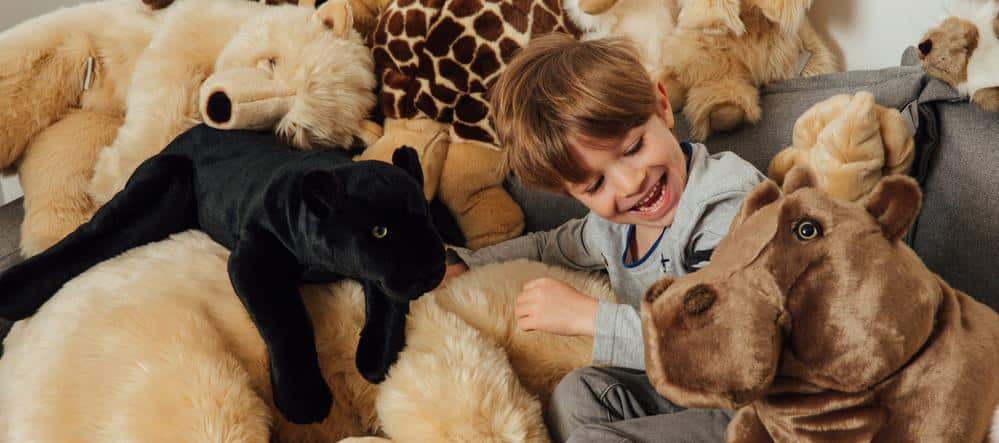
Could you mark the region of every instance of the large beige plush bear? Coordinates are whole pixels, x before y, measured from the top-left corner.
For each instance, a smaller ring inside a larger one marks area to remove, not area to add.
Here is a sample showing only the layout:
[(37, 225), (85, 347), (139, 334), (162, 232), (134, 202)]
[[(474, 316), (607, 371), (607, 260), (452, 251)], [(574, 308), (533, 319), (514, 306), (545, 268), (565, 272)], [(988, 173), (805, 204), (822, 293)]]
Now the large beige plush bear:
[(127, 113), (114, 141), (99, 153), (89, 191), (96, 203), (105, 203), (121, 188), (138, 165), (164, 148), (176, 135), (202, 121), (221, 128), (271, 128), (295, 147), (303, 149), (321, 146), (349, 146), (361, 132), (361, 122), (375, 102), (371, 55), (352, 26), (352, 16), (347, 0), (328, 1), (317, 9), (288, 5), (273, 6), (244, 0), (180, 0), (166, 8), (161, 24), (136, 63), (126, 103)]
[[(681, 0), (675, 31), (665, 43), (668, 52), (658, 73), (658, 79), (667, 89), (674, 109), (681, 110), (690, 127), (690, 138), (701, 141), (713, 132), (730, 130), (745, 122), (756, 123), (762, 116), (758, 88), (763, 85), (801, 75), (808, 76), (835, 72), (838, 68), (838, 62), (823, 40), (815, 31), (805, 14), (813, 0), (774, 1), (770, 0)], [(799, 59), (803, 51), (811, 54), (804, 67), (799, 70)]]
[(59, 9), (23, 22), (0, 34), (0, 168), (17, 169), (24, 192), (25, 217), (21, 229), (21, 250), (26, 255), (33, 255), (52, 245), (89, 218), (95, 208), (86, 191), (98, 150), (113, 141), (124, 116), (127, 91), (135, 62), (152, 37), (165, 12), (154, 12), (137, 0), (108, 0)]
[(590, 362), (591, 339), (519, 331), (514, 318), (514, 299), (525, 281), (545, 276), (558, 278), (597, 298), (610, 299), (611, 292), (605, 278), (521, 260), (473, 269), (413, 302), (407, 323), (407, 345), (382, 385), (367, 384), (356, 370), (353, 357), (365, 313), (361, 286), (352, 281), (301, 289), (316, 332), (316, 347), (335, 400), (330, 414), (321, 424), (295, 425), (285, 421), (272, 405), (265, 345), (231, 287), (226, 270), (228, 251), (196, 230), (130, 251), (99, 265), (71, 281), (32, 317), (15, 324), (6, 340), (0, 366), (0, 441), (33, 442), (268, 442), (273, 436), (277, 441), (328, 442), (351, 436), (379, 435), (397, 441), (497, 441), (544, 442), (549, 438), (542, 419), (542, 405), (563, 375)]

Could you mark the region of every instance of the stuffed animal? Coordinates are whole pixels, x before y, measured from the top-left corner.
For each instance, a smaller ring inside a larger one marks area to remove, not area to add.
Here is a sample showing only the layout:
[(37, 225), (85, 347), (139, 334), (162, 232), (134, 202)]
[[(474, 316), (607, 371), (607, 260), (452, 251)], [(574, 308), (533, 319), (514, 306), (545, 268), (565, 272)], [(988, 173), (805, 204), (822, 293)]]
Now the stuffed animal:
[(877, 105), (871, 93), (864, 91), (851, 95), (836, 95), (814, 105), (795, 122), (792, 145), (779, 153), (771, 160), (768, 176), (780, 185), (788, 171), (795, 167), (809, 167), (815, 175), (818, 187), (834, 197), (852, 201), (860, 200), (871, 192), (883, 176), (908, 173), (915, 156), (913, 132), (898, 110)]
[(744, 122), (755, 123), (761, 118), (758, 88), (765, 84), (791, 78), (799, 74), (799, 56), (803, 50), (811, 54), (800, 75), (811, 76), (837, 71), (837, 60), (813, 28), (805, 13), (812, 0), (799, 0), (778, 2), (757, 0), (731, 1), (681, 0), (676, 30), (663, 45), (668, 50), (657, 78), (665, 87), (675, 110), (681, 110), (690, 127), (690, 139), (703, 140), (713, 132), (730, 130)]
[(938, 26), (927, 31), (918, 45), (919, 57), (924, 70), (931, 76), (946, 82), (982, 109), (989, 112), (999, 112), (999, 36), (999, 6), (995, 0), (957, 0), (946, 3), (951, 16), (942, 21)]
[[(370, 53), (351, 26), (352, 18), (347, 0), (330, 0), (317, 9), (286, 5), (274, 6), (243, 0), (199, 0), (178, 2), (165, 9), (161, 24), (137, 61), (128, 95), (126, 116), (114, 142), (99, 153), (89, 191), (97, 203), (105, 203), (120, 190), (138, 165), (160, 151), (174, 138), (200, 121), (219, 127), (267, 128), (274, 131), (295, 148), (306, 149), (318, 146), (350, 146), (354, 138), (362, 133), (361, 122), (374, 104), (372, 64)], [(227, 89), (230, 102), (210, 100), (217, 89)]]
[(564, 280), (583, 292), (602, 299), (613, 299), (605, 277), (520, 260), (475, 268), (412, 302), (407, 323), (407, 344), (384, 382), (374, 386), (364, 381), (351, 358), (365, 317), (363, 286), (351, 280), (301, 287), (302, 300), (315, 328), (317, 350), (326, 382), (332, 387), (336, 405), (322, 424), (296, 425), (273, 413), (265, 344), (234, 293), (226, 273), (229, 251), (200, 231), (187, 231), (157, 243), (140, 247), (100, 264), (70, 282), (32, 317), (16, 323), (5, 341), (5, 355), (0, 361), (0, 441), (65, 442), (130, 441), (153, 442), (328, 442), (351, 436), (380, 435), (398, 441), (548, 441), (540, 409), (559, 380), (572, 369), (589, 364), (592, 339), (520, 331), (516, 326), (513, 301), (526, 280), (547, 276)]
[(922, 200), (918, 184), (910, 177), (895, 175), (882, 178), (864, 204), (836, 199), (813, 187), (817, 183), (806, 168), (794, 168), (784, 181), (783, 191), (770, 181), (757, 186), (746, 198), (727, 235), (714, 252), (710, 266), (677, 280), (664, 279), (650, 288), (641, 308), (648, 375), (659, 393), (678, 404), (690, 407), (739, 408), (727, 431), (728, 442), (849, 441), (894, 442), (985, 442), (999, 399), (999, 314), (954, 288), (930, 271), (902, 239), (917, 215)]
[(514, 53), (534, 37), (554, 32), (577, 33), (565, 16), (558, 0), (506, 1), (491, 3), (450, 0), (439, 2), (422, 2), (394, 0), (383, 11), (370, 42), (380, 85), (380, 109), (385, 118), (383, 137), (363, 153), (361, 158), (387, 160), (393, 146), (408, 145), (418, 148), (424, 170), (426, 197), (438, 196), (456, 218), (470, 248), (475, 249), (518, 236), (523, 230), (523, 211), (502, 187), (503, 177), (499, 169), (501, 154), (489, 118), (488, 91)]
[(641, 61), (654, 79), (659, 77), (658, 69), (663, 65), (663, 58), (668, 57), (671, 50), (666, 44), (674, 29), (679, 6), (676, 0), (565, 0), (562, 6), (574, 25), (582, 31), (581, 40), (592, 40), (615, 36), (623, 36), (633, 43), (638, 51)]
[(268, 348), (276, 404), (289, 420), (300, 423), (320, 421), (327, 415), (332, 399), (319, 370), (312, 330), (295, 288), (302, 282), (327, 282), (346, 277), (360, 280), (365, 286), (367, 316), (357, 355), (357, 367), (368, 381), (381, 382), (404, 343), (404, 325), (409, 302), (438, 285), (445, 274), (444, 245), (433, 227), (422, 192), (422, 174), (414, 149), (398, 149), (391, 165), (376, 161), (356, 162), (336, 150), (298, 151), (289, 148), (268, 132), (218, 130), (201, 125), (188, 131), (157, 155), (142, 164), (122, 191), (97, 211), (93, 218), (53, 247), (0, 274), (0, 317), (16, 320), (30, 316), (62, 286), (88, 268), (128, 250), (188, 229), (200, 229), (232, 251), (227, 269), (236, 292), (253, 319)]
[(26, 21), (0, 33), (0, 167), (17, 171), (24, 191), (25, 217), (21, 226), (21, 252), (29, 256), (49, 247), (88, 219), (96, 207), (86, 192), (98, 150), (113, 140), (125, 112), (125, 98), (136, 60), (162, 19), (163, 12), (153, 12), (138, 0), (108, 0), (64, 8)]

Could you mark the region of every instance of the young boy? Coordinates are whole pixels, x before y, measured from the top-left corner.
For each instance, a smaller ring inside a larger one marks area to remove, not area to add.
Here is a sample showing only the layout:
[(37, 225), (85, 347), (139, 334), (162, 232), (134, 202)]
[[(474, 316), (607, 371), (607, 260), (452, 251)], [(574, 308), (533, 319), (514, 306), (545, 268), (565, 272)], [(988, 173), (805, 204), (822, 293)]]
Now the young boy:
[(634, 50), (625, 41), (612, 39), (580, 42), (560, 33), (534, 40), (513, 59), (492, 90), (492, 108), (506, 166), (526, 185), (570, 195), (590, 209), (588, 216), (568, 222), (552, 231), (534, 233), (477, 251), (457, 249), (448, 255), (459, 262), (449, 267), (449, 277), (484, 263), (526, 258), (583, 270), (606, 270), (619, 303), (599, 302), (554, 279), (539, 279), (527, 283), (518, 297), (516, 311), (519, 328), (563, 335), (594, 336), (592, 360), (595, 366), (575, 371), (561, 381), (554, 394), (547, 421), (555, 440), (590, 441), (723, 441), (729, 414), (718, 411), (684, 411), (657, 394), (645, 375), (642, 334), (638, 308), (645, 290), (664, 275), (681, 276), (703, 266), (731, 223), (746, 193), (766, 177), (750, 164), (731, 153), (709, 154), (703, 145), (679, 143), (672, 133), (674, 114), (664, 87), (651, 83)]

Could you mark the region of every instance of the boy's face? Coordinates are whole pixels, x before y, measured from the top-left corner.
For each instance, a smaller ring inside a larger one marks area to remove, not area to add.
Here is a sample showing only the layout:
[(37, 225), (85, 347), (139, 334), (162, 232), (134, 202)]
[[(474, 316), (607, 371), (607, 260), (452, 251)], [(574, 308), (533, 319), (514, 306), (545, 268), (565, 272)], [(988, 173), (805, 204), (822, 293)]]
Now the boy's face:
[(570, 137), (569, 142), (576, 156), (590, 173), (588, 179), (582, 183), (566, 183), (565, 187), (568, 193), (604, 219), (615, 223), (662, 229), (672, 224), (678, 202), (686, 184), (687, 177), (686, 160), (677, 140), (671, 131), (674, 121), (671, 107), (664, 91), (660, 88), (658, 94), (660, 114), (652, 117), (644, 124), (629, 131), (620, 140), (596, 140), (583, 137)]

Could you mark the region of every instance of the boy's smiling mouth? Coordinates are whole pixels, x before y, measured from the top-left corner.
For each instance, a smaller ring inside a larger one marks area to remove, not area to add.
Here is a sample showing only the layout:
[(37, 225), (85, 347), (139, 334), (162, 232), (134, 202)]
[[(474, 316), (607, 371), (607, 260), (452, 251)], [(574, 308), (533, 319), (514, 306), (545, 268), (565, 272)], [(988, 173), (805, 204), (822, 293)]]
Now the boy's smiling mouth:
[(635, 213), (643, 217), (656, 217), (666, 206), (668, 194), (667, 188), (668, 174), (664, 174), (652, 187), (633, 207), (629, 209), (629, 212)]

